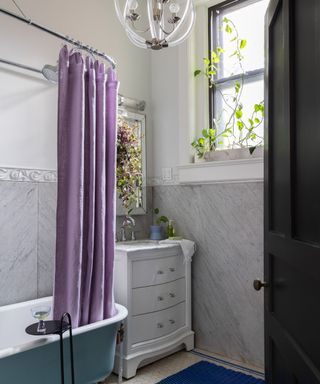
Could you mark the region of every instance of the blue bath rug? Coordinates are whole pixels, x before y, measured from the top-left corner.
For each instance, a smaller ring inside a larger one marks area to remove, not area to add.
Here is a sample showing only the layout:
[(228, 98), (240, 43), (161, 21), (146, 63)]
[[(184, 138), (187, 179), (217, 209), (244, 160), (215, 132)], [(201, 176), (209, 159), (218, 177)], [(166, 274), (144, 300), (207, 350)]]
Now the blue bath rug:
[(255, 378), (251, 376), (222, 367), (205, 361), (200, 362), (195, 364), (165, 379), (157, 384), (263, 384), (266, 382), (264, 380)]

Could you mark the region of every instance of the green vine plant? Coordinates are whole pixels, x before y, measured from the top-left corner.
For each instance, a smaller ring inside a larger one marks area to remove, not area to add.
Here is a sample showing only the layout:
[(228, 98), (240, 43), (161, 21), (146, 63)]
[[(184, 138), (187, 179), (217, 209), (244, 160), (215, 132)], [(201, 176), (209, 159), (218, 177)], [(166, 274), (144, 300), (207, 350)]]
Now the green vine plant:
[(117, 142), (117, 163), (116, 172), (117, 180), (116, 184), (118, 196), (121, 200), (127, 214), (131, 213), (134, 207), (139, 206), (141, 198), (142, 180), (142, 157), (141, 136), (138, 123), (129, 123), (126, 119), (119, 115), (118, 119)]
[(158, 225), (161, 225), (159, 224), (163, 223), (165, 224), (169, 222), (169, 220), (167, 216), (161, 215), (160, 216), (160, 212), (159, 208), (154, 208), (153, 210), (155, 223)]
[[(215, 87), (215, 89), (221, 96), (224, 102), (225, 106), (220, 112), (219, 117), (212, 122), (212, 127), (208, 129), (202, 129), (202, 135), (190, 143), (195, 150), (198, 158), (203, 158), (207, 152), (214, 151), (218, 145), (222, 145), (228, 148), (249, 148), (251, 155), (257, 146), (263, 145), (263, 138), (257, 132), (264, 119), (264, 101), (260, 101), (255, 103), (249, 116), (244, 116), (243, 111), (244, 107), (242, 99), (244, 84), (245, 70), (243, 64), (244, 57), (243, 52), (247, 45), (247, 41), (240, 37), (235, 24), (229, 19), (225, 17), (222, 22), (221, 28), (224, 28), (226, 33), (230, 35), (230, 42), (233, 48), (231, 52), (226, 52), (223, 47), (218, 47), (210, 52), (210, 58), (203, 58), (203, 69), (196, 69), (194, 72), (194, 77), (205, 76), (208, 80), (208, 84), (209, 88)], [(216, 82), (220, 63), (223, 55), (236, 58), (240, 71), (240, 80), (235, 80), (232, 87), (232, 93), (227, 94), (222, 92), (220, 88)], [(221, 121), (223, 113), (229, 114), (226, 122)]]

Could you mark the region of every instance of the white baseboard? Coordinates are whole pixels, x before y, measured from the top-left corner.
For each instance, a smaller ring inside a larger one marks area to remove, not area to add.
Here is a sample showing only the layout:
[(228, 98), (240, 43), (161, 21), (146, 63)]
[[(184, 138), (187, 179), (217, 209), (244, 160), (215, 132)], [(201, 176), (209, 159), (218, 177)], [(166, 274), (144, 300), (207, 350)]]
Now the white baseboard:
[(264, 370), (260, 368), (250, 366), (250, 365), (240, 362), (232, 360), (220, 355), (215, 354), (205, 351), (198, 349), (194, 349), (194, 350), (190, 352), (195, 355), (211, 361), (224, 366), (227, 368), (233, 369), (234, 370), (238, 370), (244, 373), (246, 373), (256, 377), (264, 379), (265, 377)]

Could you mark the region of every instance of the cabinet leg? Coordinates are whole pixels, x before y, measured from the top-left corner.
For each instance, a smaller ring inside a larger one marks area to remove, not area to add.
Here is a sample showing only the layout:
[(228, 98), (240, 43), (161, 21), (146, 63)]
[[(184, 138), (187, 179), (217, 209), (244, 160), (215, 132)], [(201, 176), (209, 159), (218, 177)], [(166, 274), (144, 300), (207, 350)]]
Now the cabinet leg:
[(190, 351), (194, 349), (194, 335), (189, 335), (189, 337), (188, 335), (184, 341), (185, 349), (186, 351)]
[(141, 360), (139, 359), (133, 359), (129, 361), (128, 361), (124, 364), (123, 371), (123, 376), (127, 379), (129, 379), (135, 376), (136, 376), (138, 365), (139, 365)]

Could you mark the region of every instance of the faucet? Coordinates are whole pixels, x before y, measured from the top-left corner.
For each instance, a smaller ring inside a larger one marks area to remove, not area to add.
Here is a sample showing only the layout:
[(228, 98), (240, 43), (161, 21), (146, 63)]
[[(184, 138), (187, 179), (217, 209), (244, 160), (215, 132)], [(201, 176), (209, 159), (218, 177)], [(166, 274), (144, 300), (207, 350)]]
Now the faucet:
[(126, 241), (126, 228), (132, 229), (131, 230), (131, 240), (135, 240), (135, 234), (134, 230), (135, 224), (135, 220), (130, 216), (126, 215), (122, 224), (120, 231), (121, 237), (121, 241)]

